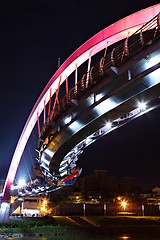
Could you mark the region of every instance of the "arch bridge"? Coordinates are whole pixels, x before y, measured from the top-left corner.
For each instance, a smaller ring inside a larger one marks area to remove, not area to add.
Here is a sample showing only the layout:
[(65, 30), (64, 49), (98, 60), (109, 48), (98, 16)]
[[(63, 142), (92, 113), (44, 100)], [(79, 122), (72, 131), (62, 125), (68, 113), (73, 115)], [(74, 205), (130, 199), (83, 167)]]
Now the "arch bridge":
[[(3, 191), (2, 197), (3, 203), (9, 200), (10, 194), (22, 197), (53, 191), (65, 186), (73, 183), (80, 174), (82, 170), (77, 167), (78, 156), (82, 153), (84, 148), (101, 137), (118, 128), (147, 112), (160, 106), (159, 92), (160, 92), (160, 13), (160, 4), (151, 7), (135, 13), (109, 26), (91, 38), (75, 51), (62, 65), (53, 76), (46, 86), (36, 103), (26, 123), (13, 156)], [(16, 185), (11, 189), (19, 163), (26, 145), (35, 125), (37, 125), (39, 136), (38, 145), (36, 149), (37, 153), (37, 163), (31, 168), (36, 177), (32, 179), (23, 187)], [(87, 62), (87, 70), (80, 80), (78, 78), (78, 69)], [(97, 53), (101, 53), (101, 57), (96, 64), (92, 64), (94, 58)], [(66, 94), (60, 100), (59, 95), (60, 88), (64, 89)], [(74, 74), (74, 87), (70, 88), (68, 83)], [(40, 131), (40, 127), (43, 118), (43, 126)], [(4, 211), (1, 204), (1, 212)]]

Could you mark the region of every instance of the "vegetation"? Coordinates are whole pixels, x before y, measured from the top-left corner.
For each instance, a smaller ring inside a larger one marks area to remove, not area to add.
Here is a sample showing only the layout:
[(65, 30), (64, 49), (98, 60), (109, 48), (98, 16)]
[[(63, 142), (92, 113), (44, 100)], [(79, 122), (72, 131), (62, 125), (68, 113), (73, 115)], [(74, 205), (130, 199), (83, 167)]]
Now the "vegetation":
[(110, 233), (117, 234), (127, 233), (132, 234), (136, 232), (147, 233), (155, 232), (159, 234), (160, 230), (160, 217), (147, 217), (125, 216), (107, 216), (105, 217), (101, 216), (97, 216), (87, 217), (88, 221), (96, 224), (91, 228), (86, 228), (78, 227), (74, 222), (70, 221), (68, 217), (62, 216), (47, 216), (40, 218), (33, 218), (29, 220), (24, 220), (24, 219), (7, 223), (0, 223), (0, 238), (21, 238), (26, 239), (27, 237), (31, 237), (36, 239), (38, 237), (45, 237), (48, 239), (53, 239), (53, 237), (56, 239), (60, 239), (63, 237), (64, 240), (71, 239), (77, 240), (82, 239), (93, 239), (93, 236), (97, 237), (99, 233), (103, 236)]
[(31, 239), (35, 239), (44, 237), (48, 239), (53, 239), (53, 237), (58, 240), (59, 239), (63, 238), (65, 240), (73, 240), (71, 239), (77, 240), (82, 239), (85, 234), (81, 229), (76, 227), (75, 224), (65, 217), (58, 217), (44, 216), (46, 217), (39, 218), (35, 218), (30, 220), (26, 220), (22, 219), (17, 221), (5, 223), (0, 223), (0, 238), (9, 238), (16, 239), (14, 238), (26, 239), (30, 239), (30, 237), (32, 237)]
[(17, 221), (13, 221), (5, 223), (0, 223), (0, 229), (2, 230), (7, 228), (11, 229), (9, 228), (23, 228), (27, 227), (31, 228), (37, 226), (44, 226), (48, 225), (55, 226), (58, 224), (54, 221), (56, 220), (52, 217), (47, 215), (48, 216), (45, 216), (41, 218), (35, 218), (31, 220)]
[(139, 227), (156, 227), (160, 228), (160, 217), (157, 216), (155, 217), (132, 216), (113, 216), (109, 217), (109, 216), (104, 217), (100, 216), (94, 216), (92, 217), (88, 217), (94, 222), (102, 227), (108, 227), (106, 228), (113, 227)]

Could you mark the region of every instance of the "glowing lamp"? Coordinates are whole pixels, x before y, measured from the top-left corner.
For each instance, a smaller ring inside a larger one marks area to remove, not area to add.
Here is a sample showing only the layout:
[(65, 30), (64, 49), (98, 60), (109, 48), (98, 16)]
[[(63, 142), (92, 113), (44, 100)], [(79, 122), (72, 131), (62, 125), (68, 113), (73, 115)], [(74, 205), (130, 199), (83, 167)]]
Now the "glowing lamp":
[(90, 141), (89, 137), (87, 137), (86, 140), (86, 144), (88, 145)]
[(43, 205), (45, 206), (47, 204), (47, 200), (43, 200)]
[(11, 191), (14, 190), (14, 185), (12, 183), (10, 190), (11, 188)]
[(126, 201), (122, 201), (121, 204), (123, 207), (125, 212), (126, 205)]
[(64, 124), (68, 124), (71, 120), (71, 117), (66, 117), (64, 121), (66, 123)]
[(11, 199), (10, 202), (12, 205), (14, 203), (14, 199)]
[(154, 66), (160, 62), (160, 56), (153, 56), (155, 57), (150, 57), (152, 58), (148, 59), (146, 65), (147, 63), (147, 67), (149, 67), (149, 68), (153, 66)]
[(96, 101), (99, 101), (103, 96), (101, 93), (97, 95), (96, 96)]
[(18, 183), (18, 186), (21, 187), (25, 186), (25, 184), (26, 184), (24, 179), (20, 179)]
[(143, 111), (146, 110), (146, 104), (144, 102), (140, 102), (138, 105), (139, 109)]
[(111, 128), (112, 124), (111, 122), (107, 122), (106, 125), (107, 128)]

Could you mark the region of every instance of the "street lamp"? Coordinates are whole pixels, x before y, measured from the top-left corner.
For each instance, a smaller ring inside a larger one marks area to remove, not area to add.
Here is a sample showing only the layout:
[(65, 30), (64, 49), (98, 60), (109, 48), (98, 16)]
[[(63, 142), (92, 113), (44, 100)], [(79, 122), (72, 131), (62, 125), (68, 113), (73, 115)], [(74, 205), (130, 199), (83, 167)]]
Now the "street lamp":
[(43, 203), (45, 206), (47, 204), (47, 200), (44, 200)]
[(124, 199), (121, 203), (122, 207), (123, 206), (125, 212), (126, 205), (126, 201)]
[(44, 199), (42, 203), (41, 208), (42, 213), (46, 214), (47, 212), (47, 203), (48, 203), (46, 199)]
[(12, 198), (10, 201), (11, 204), (13, 204), (15, 200)]

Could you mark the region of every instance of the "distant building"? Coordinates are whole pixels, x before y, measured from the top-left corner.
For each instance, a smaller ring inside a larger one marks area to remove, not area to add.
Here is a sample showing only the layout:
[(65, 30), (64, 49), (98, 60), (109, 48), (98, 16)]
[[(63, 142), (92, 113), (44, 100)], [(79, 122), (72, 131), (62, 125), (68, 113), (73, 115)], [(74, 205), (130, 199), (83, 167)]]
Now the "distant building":
[(90, 192), (96, 192), (96, 194), (101, 195), (108, 195), (112, 193), (114, 193), (118, 191), (118, 184), (116, 178), (110, 177), (107, 176), (107, 171), (105, 170), (95, 170), (93, 175), (82, 177), (82, 178), (78, 180), (78, 185), (79, 191), (83, 194), (81, 195), (86, 195)]
[(152, 189), (152, 190), (145, 193), (141, 193), (140, 196), (144, 204), (145, 203), (147, 205), (158, 205), (159, 207), (159, 211), (160, 209), (160, 187), (156, 187)]
[(136, 193), (141, 193), (142, 191), (142, 187), (141, 185), (137, 185), (135, 182), (135, 178), (131, 177), (124, 177), (123, 180), (123, 182), (119, 183), (119, 192), (120, 194), (129, 193), (127, 194)]
[(133, 193), (135, 190), (135, 179), (131, 177), (124, 177), (123, 180), (123, 182), (119, 184), (119, 192), (122, 193)]
[(29, 197), (25, 198), (25, 200), (22, 204), (22, 214), (25, 216), (40, 216), (41, 214), (41, 201), (42, 201), (40, 196), (37, 197), (37, 196), (33, 197)]
[[(49, 200), (45, 197), (39, 195), (37, 196), (29, 196), (24, 198), (24, 202), (12, 213), (12, 216), (21, 214), (22, 215), (25, 217), (40, 216), (46, 215), (47, 214), (49, 209), (48, 206)], [(14, 204), (16, 197), (11, 197), (11, 204)]]
[(160, 195), (160, 187), (156, 187), (152, 189), (152, 192), (156, 194), (156, 195)]
[(111, 177), (107, 176), (107, 171), (105, 170), (95, 170), (94, 173), (94, 175), (86, 176), (79, 179), (77, 183), (79, 191), (81, 192), (81, 194), (86, 196), (87, 195), (91, 192), (93, 192), (97, 195), (103, 195), (101, 196), (111, 197), (117, 194), (127, 194), (138, 193), (142, 192), (142, 187), (139, 185), (135, 184), (135, 179), (132, 177), (124, 177), (122, 182), (120, 184), (115, 177)]

